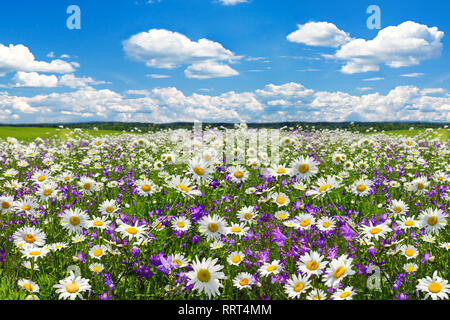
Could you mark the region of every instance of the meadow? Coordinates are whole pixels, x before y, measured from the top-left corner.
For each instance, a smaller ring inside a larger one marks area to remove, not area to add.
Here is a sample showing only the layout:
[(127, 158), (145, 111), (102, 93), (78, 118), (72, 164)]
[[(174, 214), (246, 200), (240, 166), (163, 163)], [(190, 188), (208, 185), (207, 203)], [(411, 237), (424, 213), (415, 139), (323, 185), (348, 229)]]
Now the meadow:
[(241, 124), (227, 131), (230, 136), (213, 126), (198, 132), (185, 129), (167, 129), (144, 133), (89, 129), (0, 127), (0, 300), (36, 299), (47, 300), (70, 299), (115, 300), (167, 299), (200, 300), (216, 299), (395, 300), (449, 299), (450, 288), (448, 207), (450, 190), (449, 133), (448, 128), (350, 132), (345, 129), (284, 128), (277, 130), (277, 144), (253, 143), (260, 130)]

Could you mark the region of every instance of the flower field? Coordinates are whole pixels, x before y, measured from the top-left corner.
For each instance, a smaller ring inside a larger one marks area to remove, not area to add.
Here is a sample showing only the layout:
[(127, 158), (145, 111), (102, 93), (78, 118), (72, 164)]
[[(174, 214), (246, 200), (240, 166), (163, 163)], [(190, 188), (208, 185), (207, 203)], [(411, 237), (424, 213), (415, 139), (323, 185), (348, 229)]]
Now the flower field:
[(375, 132), (359, 133), (340, 129), (286, 128), (277, 131), (275, 146), (257, 142), (258, 131), (241, 124), (225, 134), (222, 129), (211, 127), (198, 131), (168, 129), (142, 134), (91, 135), (81, 130), (74, 130), (63, 138), (36, 139), (22, 142), (14, 138), (1, 139), (0, 194), (0, 299), (39, 299), (43, 300), (76, 299), (102, 300), (181, 299), (220, 299), (393, 300), (449, 299), (450, 289), (449, 255), (450, 243), (449, 226), (450, 156), (448, 139), (440, 139), (433, 130), (423, 131), (412, 137)]

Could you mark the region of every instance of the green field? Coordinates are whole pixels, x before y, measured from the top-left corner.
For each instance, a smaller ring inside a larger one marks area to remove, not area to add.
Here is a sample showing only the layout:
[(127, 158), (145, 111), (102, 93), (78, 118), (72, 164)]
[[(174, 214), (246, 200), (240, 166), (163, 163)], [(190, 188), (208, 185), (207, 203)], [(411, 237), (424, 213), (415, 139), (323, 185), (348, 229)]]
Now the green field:
[[(5, 140), (9, 137), (13, 137), (21, 141), (31, 141), (39, 137), (43, 139), (58, 138), (63, 140), (66, 139), (76, 132), (72, 129), (65, 129), (42, 127), (11, 127), (5, 126), (0, 128), (0, 139), (5, 139)], [(89, 134), (93, 136), (99, 136), (108, 134), (112, 134), (116, 135), (122, 133), (119, 131), (107, 130), (82, 129), (82, 132)]]
[[(13, 137), (21, 141), (31, 141), (39, 137), (43, 139), (56, 138), (64, 140), (66, 139), (75, 133), (74, 129), (70, 129), (64, 128), (65, 129), (45, 127), (22, 127), (0, 126), (0, 139), (7, 139), (7, 137)], [(450, 129), (438, 128), (440, 129), (435, 129), (431, 132), (426, 132), (426, 129), (400, 130), (385, 131), (384, 133), (388, 135), (399, 135), (411, 137), (421, 136), (425, 135), (438, 138), (442, 141), (448, 141), (450, 138)], [(81, 129), (83, 133), (93, 136), (100, 136), (110, 134), (117, 135), (122, 133), (122, 131), (110, 130)], [(373, 132), (369, 132), (365, 134), (373, 134)]]

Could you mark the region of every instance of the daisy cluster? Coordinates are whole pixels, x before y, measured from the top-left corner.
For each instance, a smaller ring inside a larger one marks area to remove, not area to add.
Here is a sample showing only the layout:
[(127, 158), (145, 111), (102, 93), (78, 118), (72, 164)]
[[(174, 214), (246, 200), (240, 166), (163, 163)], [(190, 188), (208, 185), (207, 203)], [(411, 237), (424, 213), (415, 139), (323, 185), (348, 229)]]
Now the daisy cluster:
[(238, 142), (226, 146), (230, 152), (223, 153), (225, 141), (218, 133), (222, 128), (209, 127), (199, 132), (167, 129), (148, 133), (93, 136), (76, 129), (65, 139), (36, 139), (31, 142), (21, 142), (13, 138), (0, 141), (0, 276), (0, 298), (13, 287), (17, 298), (66, 299), (306, 299), (314, 300), (381, 299), (448, 299), (450, 294), (448, 211), (450, 185), (449, 144), (437, 139), (430, 130), (411, 138), (406, 136), (297, 127), (280, 129), (279, 153), (275, 154), (273, 149), (248, 142), (259, 131), (240, 124), (233, 129)]

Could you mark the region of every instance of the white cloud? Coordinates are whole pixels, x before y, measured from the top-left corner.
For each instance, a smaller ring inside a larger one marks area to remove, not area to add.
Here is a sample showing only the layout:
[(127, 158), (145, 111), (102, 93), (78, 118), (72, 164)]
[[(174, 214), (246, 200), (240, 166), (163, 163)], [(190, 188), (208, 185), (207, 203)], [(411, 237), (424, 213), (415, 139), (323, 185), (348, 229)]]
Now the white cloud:
[(422, 95), (435, 94), (442, 94), (446, 91), (442, 88), (424, 88), (426, 89), (422, 89), (421, 92)]
[(12, 79), (15, 83), (11, 86), (16, 87), (56, 87), (58, 84), (58, 78), (54, 75), (43, 75), (36, 72), (28, 72), (18, 71)]
[(251, 122), (272, 121), (384, 121), (450, 121), (450, 96), (444, 88), (427, 88), (423, 89), (413, 86), (397, 86), (386, 94), (374, 93), (355, 95), (340, 91), (335, 92), (321, 91), (316, 92), (298, 83), (291, 82), (283, 84), (268, 84), (262, 89), (246, 92), (231, 91), (215, 95), (195, 93), (187, 95), (175, 87), (157, 88), (149, 90), (128, 90), (125, 95), (106, 89), (99, 90), (88, 86), (69, 92), (56, 92), (28, 97), (10, 95), (6, 92), (0, 92), (0, 119), (4, 122), (18, 122), (15, 117), (19, 116), (22, 123), (33, 122), (60, 122), (86, 120), (107, 120), (165, 122), (202, 120), (207, 121), (244, 121)]
[(407, 21), (397, 26), (390, 26), (380, 30), (375, 38), (371, 40), (355, 39), (345, 44), (335, 53), (334, 58), (345, 61), (345, 65), (342, 66), (341, 72), (349, 74), (373, 71), (378, 71), (382, 64), (395, 68), (417, 65), (423, 60), (434, 58), (440, 56), (442, 49), (441, 39), (445, 34), (436, 27), (430, 27), (410, 21)]
[(419, 77), (425, 74), (423, 73), (411, 73), (407, 74), (403, 74), (399, 76), (406, 77)]
[(373, 88), (371, 87), (357, 87), (357, 90), (362, 91), (366, 91), (373, 90)]
[(84, 87), (90, 85), (95, 85), (108, 83), (104, 81), (97, 81), (90, 77), (77, 77), (73, 74), (67, 74), (62, 76), (61, 76), (59, 80), (59, 85), (64, 86), (66, 86), (72, 88)]
[(287, 40), (291, 42), (302, 43), (311, 46), (338, 47), (342, 45), (351, 41), (349, 34), (337, 28), (333, 23), (325, 22), (309, 22), (302, 25), (298, 25), (298, 30), (291, 33), (287, 36)]
[(170, 78), (170, 76), (169, 75), (159, 74), (146, 74), (146, 76), (151, 78), (158, 79), (166, 78)]
[(37, 61), (34, 56), (27, 47), (21, 44), (15, 45), (11, 44), (7, 47), (0, 43), (0, 73), (14, 72), (18, 71), (33, 72), (65, 73), (74, 72), (74, 67), (69, 63), (59, 59), (52, 60), (51, 62)]
[(235, 5), (241, 3), (246, 3), (250, 1), (248, 0), (219, 0), (222, 4), (226, 6), (230, 6)]
[(383, 77), (371, 77), (373, 78), (368, 78), (362, 80), (364, 81), (377, 81), (382, 80), (385, 78)]
[(66, 86), (72, 88), (76, 88), (85, 87), (89, 85), (93, 85), (104, 84), (108, 82), (102, 81), (97, 81), (90, 77), (77, 77), (73, 74), (65, 74), (58, 78), (56, 75), (48, 75), (40, 74), (36, 72), (28, 72), (18, 71), (12, 79), (13, 83), (8, 87), (31, 87), (50, 88), (55, 87)]
[(230, 67), (230, 66), (212, 61), (203, 61), (205, 62), (195, 63), (189, 66), (184, 72), (187, 78), (206, 79), (213, 78), (234, 76), (240, 74), (235, 70)]
[(196, 76), (197, 72), (213, 75), (215, 72), (220, 76), (224, 76), (224, 74), (235, 75), (232, 68), (223, 63), (232, 63), (242, 58), (241, 56), (237, 56), (229, 50), (224, 48), (220, 43), (201, 38), (197, 41), (193, 41), (181, 33), (169, 31), (164, 29), (152, 29), (147, 32), (142, 32), (134, 35), (123, 42), (123, 47), (125, 52), (129, 57), (138, 61), (143, 61), (149, 67), (167, 69), (171, 69), (182, 66), (189, 65), (184, 74)]

